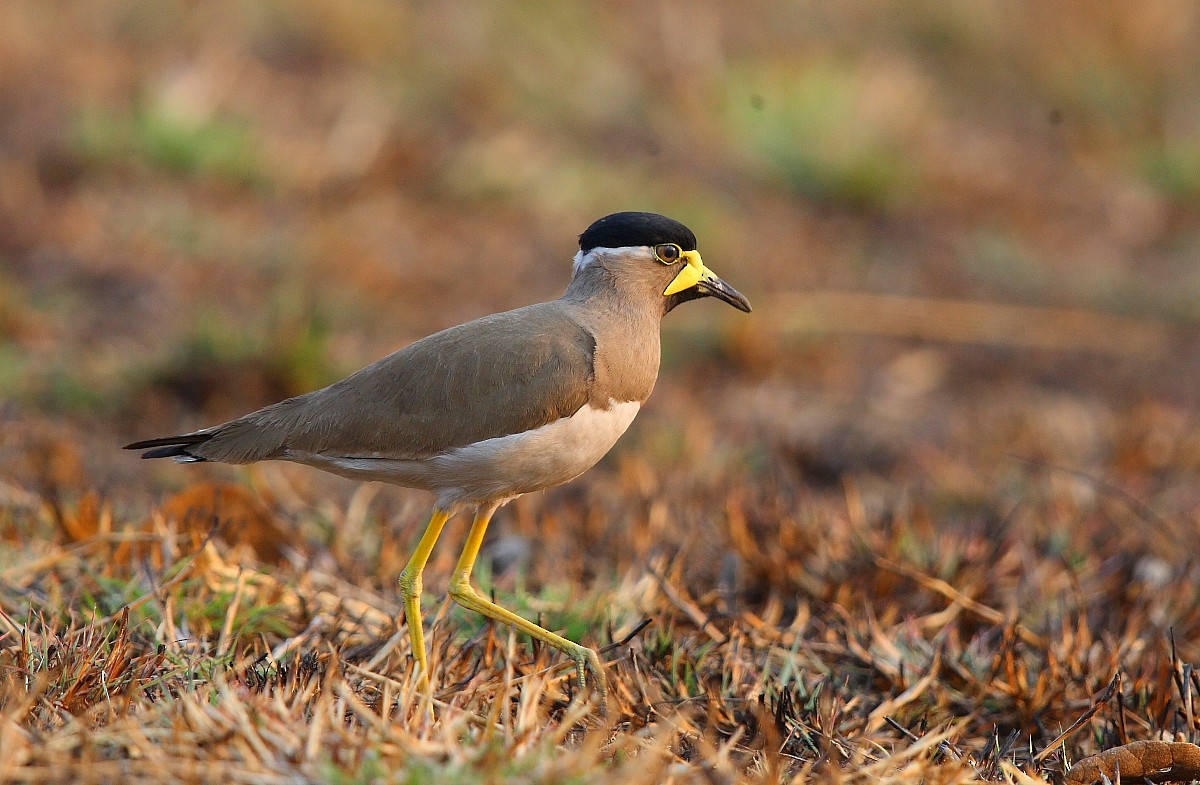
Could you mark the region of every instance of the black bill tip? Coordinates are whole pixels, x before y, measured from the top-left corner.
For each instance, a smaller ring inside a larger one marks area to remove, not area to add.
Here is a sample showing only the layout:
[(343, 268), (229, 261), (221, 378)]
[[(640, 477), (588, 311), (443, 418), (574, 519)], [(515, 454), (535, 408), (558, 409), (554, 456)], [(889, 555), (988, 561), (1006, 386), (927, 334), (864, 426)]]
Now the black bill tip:
[(753, 310), (747, 298), (719, 277), (715, 276), (704, 279), (697, 284), (697, 288), (706, 294), (717, 298), (742, 311), (748, 313)]

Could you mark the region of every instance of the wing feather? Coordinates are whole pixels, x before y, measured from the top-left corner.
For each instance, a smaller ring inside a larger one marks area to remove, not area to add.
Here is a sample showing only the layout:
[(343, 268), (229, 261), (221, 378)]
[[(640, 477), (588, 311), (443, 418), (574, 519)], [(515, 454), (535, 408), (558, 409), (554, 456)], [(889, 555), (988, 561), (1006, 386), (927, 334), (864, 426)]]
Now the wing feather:
[[(187, 454), (203, 460), (244, 463), (304, 453), (336, 457), (372, 457), (414, 461), (483, 440), (539, 427), (574, 413), (588, 401), (594, 379), (595, 339), (560, 303), (554, 301), (486, 317), (429, 336), (324, 389), (279, 402), (238, 419), (200, 432), (206, 438), (186, 445)], [(172, 440), (152, 440), (156, 443), (180, 443)]]

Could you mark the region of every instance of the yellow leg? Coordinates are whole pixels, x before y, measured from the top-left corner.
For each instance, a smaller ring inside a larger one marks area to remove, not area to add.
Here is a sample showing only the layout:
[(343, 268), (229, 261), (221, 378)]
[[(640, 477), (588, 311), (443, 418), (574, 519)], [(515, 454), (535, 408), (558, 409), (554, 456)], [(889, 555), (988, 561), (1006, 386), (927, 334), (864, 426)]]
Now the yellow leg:
[(470, 577), (487, 528), (496, 506), (490, 505), (478, 508), (468, 538), (452, 577), (450, 595), (457, 603), (494, 620), (510, 625), (547, 644), (567, 654), (574, 660), (581, 689), (586, 688), (588, 671), (593, 675), (602, 700), (607, 697), (607, 684), (600, 659), (595, 651), (557, 635), (480, 596), (470, 584)]
[(427, 656), (423, 635), (421, 611), (422, 573), (434, 546), (450, 515), (436, 506), (425, 531), (399, 580), (412, 647), (420, 666), (420, 678), (423, 685), (429, 685)]

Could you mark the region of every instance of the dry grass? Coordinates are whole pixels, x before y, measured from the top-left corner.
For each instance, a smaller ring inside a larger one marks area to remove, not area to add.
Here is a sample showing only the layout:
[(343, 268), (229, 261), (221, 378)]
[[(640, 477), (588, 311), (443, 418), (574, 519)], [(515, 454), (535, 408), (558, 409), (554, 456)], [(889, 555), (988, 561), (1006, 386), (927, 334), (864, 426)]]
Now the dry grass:
[[(24, 546), (3, 572), (0, 656), (4, 687), (0, 748), (6, 777), (29, 782), (250, 781), (544, 782), (885, 781), (1055, 778), (1080, 757), (1132, 740), (1196, 740), (1198, 606), (1191, 551), (1169, 548), (1170, 528), (1110, 489), (1034, 465), (1019, 497), (975, 499), (968, 514), (933, 511), (941, 469), (930, 473), (931, 491), (867, 488), (855, 480), (814, 495), (799, 479), (770, 470), (699, 483), (682, 472), (669, 481), (633, 453), (583, 486), (517, 506), (506, 542), (528, 538), (524, 588), (510, 570), (495, 580), (501, 599), (604, 648), (613, 690), (606, 717), (579, 695), (562, 658), (446, 605), (434, 606), (432, 702), (416, 686), (407, 635), (396, 627), (395, 576), (420, 519), (411, 507), (371, 561), (338, 536), (324, 545), (300, 539), (274, 564), (259, 560), (251, 543), (255, 518), (235, 507), (213, 509), (202, 486), (186, 492), (199, 516), (171, 500), (174, 518), (122, 523), (94, 496), (69, 509), (45, 502), (12, 517)], [(330, 524), (340, 532), (387, 526), (360, 491)], [(255, 474), (267, 499), (291, 486), (296, 473), (271, 470)], [(228, 519), (239, 521), (237, 545), (219, 535)], [(435, 561), (432, 583), (445, 582)]]

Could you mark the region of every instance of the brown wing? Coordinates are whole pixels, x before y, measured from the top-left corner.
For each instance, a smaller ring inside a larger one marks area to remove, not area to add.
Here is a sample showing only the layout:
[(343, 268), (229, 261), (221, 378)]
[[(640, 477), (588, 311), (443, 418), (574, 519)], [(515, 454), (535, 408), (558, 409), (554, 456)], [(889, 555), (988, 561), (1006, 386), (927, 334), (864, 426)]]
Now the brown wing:
[(574, 413), (587, 401), (594, 377), (595, 338), (555, 301), (493, 315), (429, 336), (324, 389), (277, 403), (225, 424), (173, 440), (152, 440), (142, 445), (181, 443), (179, 450), (158, 450), (160, 455), (236, 463), (286, 457), (288, 451), (348, 457), (381, 457), (395, 459), (420, 459), (475, 442), (535, 428)]

